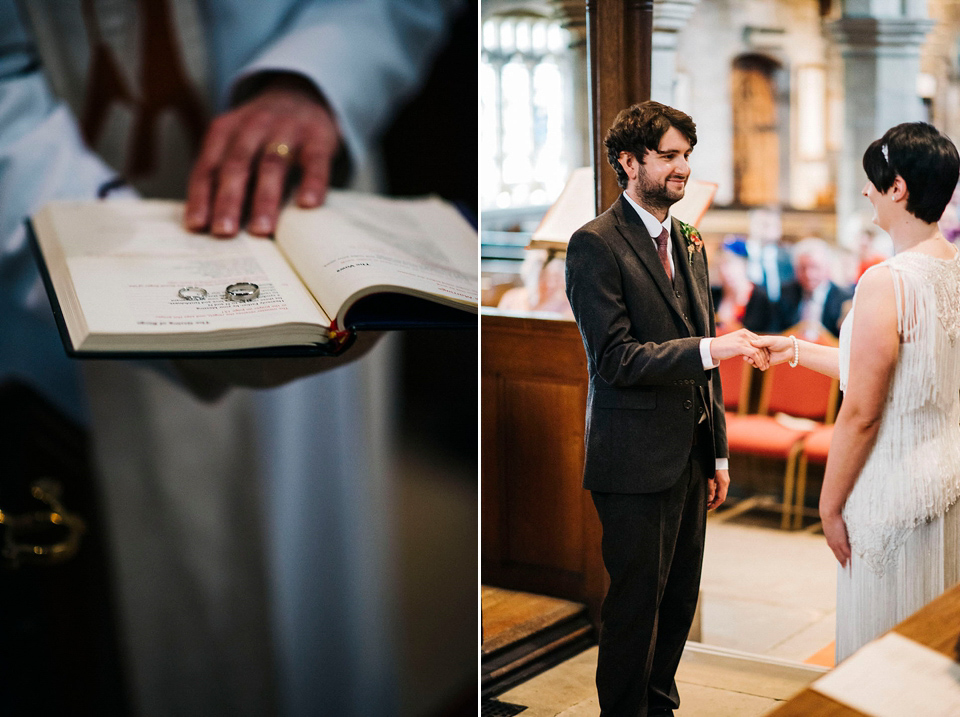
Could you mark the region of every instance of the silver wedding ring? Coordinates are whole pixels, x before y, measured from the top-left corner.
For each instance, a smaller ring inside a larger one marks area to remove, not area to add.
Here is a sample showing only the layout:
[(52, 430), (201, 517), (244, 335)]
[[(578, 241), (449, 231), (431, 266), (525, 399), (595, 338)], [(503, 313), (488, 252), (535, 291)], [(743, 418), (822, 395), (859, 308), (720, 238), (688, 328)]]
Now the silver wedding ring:
[(242, 282), (228, 285), (225, 290), (225, 299), (231, 301), (244, 302), (251, 301), (259, 297), (260, 290), (258, 285), (248, 282)]
[(205, 289), (198, 287), (191, 286), (189, 287), (185, 287), (178, 290), (178, 296), (182, 299), (191, 301), (204, 300), (207, 296), (207, 292)]

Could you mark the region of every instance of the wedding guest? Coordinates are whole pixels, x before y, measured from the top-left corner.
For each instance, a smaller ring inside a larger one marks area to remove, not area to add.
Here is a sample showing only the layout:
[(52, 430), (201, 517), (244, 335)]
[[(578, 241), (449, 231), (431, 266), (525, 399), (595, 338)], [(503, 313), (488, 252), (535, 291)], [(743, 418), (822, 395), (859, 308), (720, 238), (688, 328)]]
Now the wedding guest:
[(856, 276), (854, 283), (858, 282), (867, 269), (882, 262), (891, 256), (893, 252), (889, 241), (889, 237), (885, 235), (879, 236), (873, 229), (868, 228), (861, 232), (858, 243)]
[(834, 283), (831, 279), (833, 267), (833, 256), (830, 246), (823, 240), (817, 237), (808, 237), (795, 244), (792, 252), (795, 280), (783, 286), (780, 299), (777, 303), (777, 331), (784, 331), (800, 323), (811, 328), (811, 333), (816, 333), (817, 327), (823, 326), (835, 337), (839, 335), (840, 324), (849, 309), (852, 292)]
[(715, 307), (717, 331), (725, 331), (743, 327), (755, 332), (765, 332), (774, 330), (774, 308), (765, 291), (753, 283), (748, 276), (747, 250), (744, 241), (734, 238), (723, 243), (715, 270), (720, 278), (720, 286), (711, 287)]
[(542, 249), (532, 249), (527, 252), (521, 268), (522, 286), (512, 288), (505, 292), (498, 303), (498, 308), (511, 311), (533, 312), (544, 312), (561, 315), (567, 318), (574, 318), (565, 291), (565, 268), (564, 259), (557, 257), (551, 257), (547, 251)]
[(771, 301), (775, 302), (779, 300), (782, 286), (793, 279), (793, 269), (789, 253), (784, 247), (782, 241), (782, 216), (779, 207), (772, 206), (751, 209), (748, 214), (749, 230), (746, 241), (746, 250), (748, 261), (748, 275), (754, 284), (764, 289)]

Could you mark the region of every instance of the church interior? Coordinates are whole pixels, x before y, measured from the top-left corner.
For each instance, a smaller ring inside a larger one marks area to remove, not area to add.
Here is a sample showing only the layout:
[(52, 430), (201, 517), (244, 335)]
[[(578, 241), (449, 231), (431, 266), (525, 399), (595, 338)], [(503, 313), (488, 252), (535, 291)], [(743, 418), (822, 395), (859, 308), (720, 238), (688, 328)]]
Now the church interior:
[[(682, 109), (696, 121), (698, 141), (690, 159), (692, 178), (675, 215), (699, 228), (706, 246), (719, 333), (743, 326), (759, 333), (795, 333), (832, 346), (861, 273), (893, 254), (889, 238), (872, 224), (861, 160), (865, 147), (895, 123), (928, 121), (955, 141), (960, 138), (960, 6), (951, 0), (659, 0), (644, 4), (506, 0), (482, 0), (480, 21), (481, 403), (481, 714), (540, 717), (594, 715), (599, 711), (594, 680), (599, 609), (608, 581), (600, 556), (600, 526), (589, 493), (581, 488), (587, 376), (583, 345), (564, 292), (563, 258), (569, 234), (612, 204), (620, 192), (606, 160), (601, 137), (619, 109), (648, 98)], [(823, 538), (816, 505), (840, 395), (836, 381), (735, 367), (721, 368), (727, 421), (757, 427), (757, 434), (730, 442), (731, 497), (707, 521), (706, 550), (698, 611), (677, 676), (683, 701), (677, 715), (855, 714), (849, 711), (806, 711), (793, 700), (834, 666), (836, 563)], [(835, 313), (821, 303), (788, 310), (790, 291), (799, 283), (804, 297), (838, 291)], [(939, 225), (950, 242), (960, 235), (957, 192)], [(760, 425), (776, 425), (792, 437), (778, 443)], [(772, 308), (766, 313), (744, 297), (759, 296)], [(821, 273), (807, 288), (809, 262)]]

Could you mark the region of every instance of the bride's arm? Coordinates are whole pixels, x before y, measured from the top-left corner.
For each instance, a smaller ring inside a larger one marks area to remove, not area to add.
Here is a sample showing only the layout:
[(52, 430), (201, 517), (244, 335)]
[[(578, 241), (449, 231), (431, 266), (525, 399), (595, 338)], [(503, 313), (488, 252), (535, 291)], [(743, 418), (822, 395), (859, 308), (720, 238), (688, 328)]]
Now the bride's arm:
[[(835, 347), (817, 344), (797, 339), (797, 355), (800, 365), (833, 378), (839, 378), (839, 349)], [(770, 365), (791, 361), (795, 358), (795, 350), (793, 341), (790, 337), (778, 336), (762, 336), (752, 343), (758, 347), (767, 348), (770, 353)]]
[(850, 350), (851, 370), (832, 438), (819, 505), (820, 513), (828, 543), (841, 565), (846, 565), (850, 551), (841, 511), (874, 445), (898, 357), (899, 347), (896, 300), (890, 270), (884, 267), (865, 274), (858, 287), (857, 304), (861, 309), (854, 313)]

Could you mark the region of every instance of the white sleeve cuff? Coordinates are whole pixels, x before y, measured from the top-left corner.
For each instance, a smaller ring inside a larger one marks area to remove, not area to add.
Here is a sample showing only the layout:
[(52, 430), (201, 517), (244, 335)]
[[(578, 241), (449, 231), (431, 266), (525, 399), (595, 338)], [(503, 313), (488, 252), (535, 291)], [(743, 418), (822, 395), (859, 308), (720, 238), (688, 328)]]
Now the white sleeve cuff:
[(729, 458), (715, 458), (715, 471), (724, 470), (729, 470)]
[(713, 338), (711, 337), (701, 339), (699, 346), (702, 364), (705, 371), (718, 367), (720, 362), (714, 362), (713, 358), (710, 352), (710, 346)]

